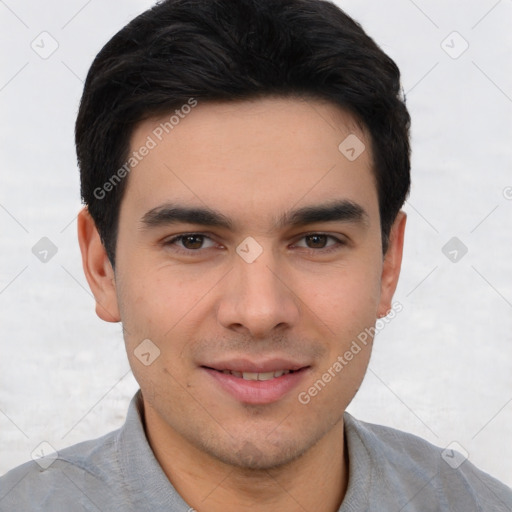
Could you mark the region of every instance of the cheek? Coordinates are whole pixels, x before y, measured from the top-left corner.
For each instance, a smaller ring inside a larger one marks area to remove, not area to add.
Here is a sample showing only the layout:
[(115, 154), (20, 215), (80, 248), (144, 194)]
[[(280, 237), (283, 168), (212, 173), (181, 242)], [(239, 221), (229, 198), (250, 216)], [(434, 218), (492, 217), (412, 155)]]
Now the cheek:
[(347, 332), (355, 334), (358, 329), (363, 328), (375, 321), (380, 298), (380, 274), (381, 262), (376, 258), (372, 258), (373, 261), (364, 261), (362, 257), (359, 262), (337, 268), (330, 267), (322, 273), (317, 273), (313, 276), (297, 278), (297, 283), (302, 280), (300, 295), (304, 302), (318, 317), (336, 333)]
[(135, 330), (148, 330), (154, 335), (160, 337), (173, 327), (177, 320), (190, 310), (200, 297), (200, 285), (188, 282), (171, 272), (170, 271), (137, 271), (138, 277), (125, 279), (121, 288), (122, 300), (122, 311), (123, 321)]
[(125, 280), (121, 289), (123, 297), (121, 310), (126, 348), (131, 361), (138, 367), (140, 363), (134, 359), (133, 353), (144, 339), (149, 339), (157, 346), (160, 353), (158, 358), (151, 366), (140, 368), (144, 372), (168, 372), (172, 375), (183, 374), (191, 346), (191, 340), (197, 337), (200, 322), (208, 318), (208, 301), (205, 295), (218, 279), (212, 279), (208, 276), (204, 276), (200, 279), (189, 279), (182, 271), (180, 276), (173, 268), (167, 267), (155, 271), (142, 273), (143, 278)]
[(121, 317), (123, 321), (125, 346), (133, 373), (149, 403), (157, 403), (165, 398), (169, 392), (177, 393), (187, 385), (188, 361), (186, 355), (187, 344), (194, 331), (187, 322), (187, 313), (192, 307), (189, 300), (176, 290), (180, 288), (175, 282), (171, 286), (161, 278), (146, 274), (144, 281), (126, 283), (123, 290), (124, 296)]

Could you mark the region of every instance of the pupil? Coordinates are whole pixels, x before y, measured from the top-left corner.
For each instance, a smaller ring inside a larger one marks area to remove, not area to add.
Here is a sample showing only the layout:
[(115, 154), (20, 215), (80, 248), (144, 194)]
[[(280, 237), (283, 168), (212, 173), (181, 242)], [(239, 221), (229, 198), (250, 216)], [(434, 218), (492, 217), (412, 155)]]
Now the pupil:
[(312, 248), (324, 248), (326, 244), (327, 239), (327, 235), (309, 235), (305, 238), (307, 238), (307, 245)]
[(203, 241), (202, 236), (200, 235), (187, 235), (182, 241), (184, 246), (188, 249), (197, 249), (201, 248)]

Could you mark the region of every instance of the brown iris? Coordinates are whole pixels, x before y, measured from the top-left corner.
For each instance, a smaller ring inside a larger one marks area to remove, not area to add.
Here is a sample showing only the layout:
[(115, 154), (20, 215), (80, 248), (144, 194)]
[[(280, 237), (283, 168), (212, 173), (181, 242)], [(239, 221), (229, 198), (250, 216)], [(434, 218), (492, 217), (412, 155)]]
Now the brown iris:
[(311, 235), (307, 235), (305, 238), (307, 246), (311, 248), (323, 248), (326, 246), (327, 240), (327, 235), (315, 234)]
[(185, 248), (190, 249), (200, 249), (203, 244), (205, 238), (201, 235), (187, 235), (182, 237), (182, 243)]

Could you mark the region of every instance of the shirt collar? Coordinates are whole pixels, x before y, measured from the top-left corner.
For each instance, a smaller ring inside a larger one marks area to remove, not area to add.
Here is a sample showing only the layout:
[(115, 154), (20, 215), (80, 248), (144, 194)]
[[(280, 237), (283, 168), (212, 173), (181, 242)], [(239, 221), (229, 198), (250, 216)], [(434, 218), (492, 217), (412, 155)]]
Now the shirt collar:
[(116, 439), (116, 450), (118, 461), (123, 477), (124, 482), (127, 487), (129, 499), (134, 510), (141, 510), (187, 512), (191, 510), (190, 506), (186, 504), (170, 482), (156, 459), (147, 439), (144, 427), (144, 411), (141, 391), (139, 390), (132, 399), (130, 403), (125, 423), (120, 430)]

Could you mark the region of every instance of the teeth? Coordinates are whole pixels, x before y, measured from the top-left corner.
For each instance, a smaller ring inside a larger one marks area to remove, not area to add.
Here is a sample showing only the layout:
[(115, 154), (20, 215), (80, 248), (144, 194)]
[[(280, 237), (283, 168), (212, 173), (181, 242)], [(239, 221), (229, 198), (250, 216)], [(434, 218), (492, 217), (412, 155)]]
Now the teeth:
[(257, 381), (265, 381), (270, 380), (274, 378), (278, 378), (291, 372), (291, 370), (280, 370), (273, 372), (263, 372), (259, 373), (255, 372), (243, 372), (233, 371), (225, 369), (226, 370), (222, 370), (222, 374), (232, 375), (238, 378), (242, 378), (246, 380)]
[(281, 370), (273, 372), (263, 372), (259, 373), (253, 372), (240, 372), (227, 370), (223, 370), (223, 374), (229, 374), (239, 378), (252, 381), (265, 381), (280, 377), (289, 373), (290, 373), (290, 370)]
[(265, 373), (261, 373), (257, 374), (259, 382), (260, 381), (264, 381), (269, 380), (274, 378), (274, 372), (267, 372)]
[(248, 380), (258, 380), (258, 373), (248, 372), (243, 372), (242, 377), (243, 379)]

